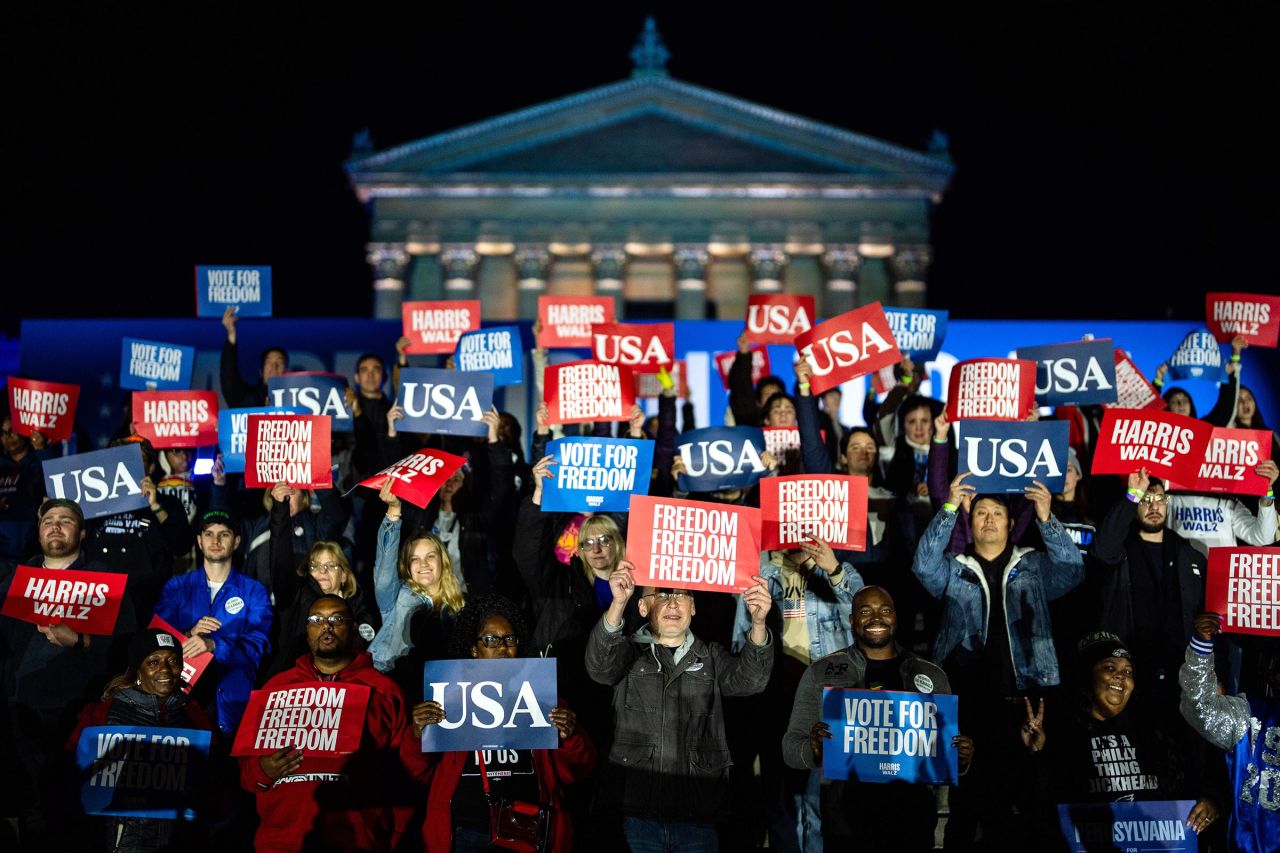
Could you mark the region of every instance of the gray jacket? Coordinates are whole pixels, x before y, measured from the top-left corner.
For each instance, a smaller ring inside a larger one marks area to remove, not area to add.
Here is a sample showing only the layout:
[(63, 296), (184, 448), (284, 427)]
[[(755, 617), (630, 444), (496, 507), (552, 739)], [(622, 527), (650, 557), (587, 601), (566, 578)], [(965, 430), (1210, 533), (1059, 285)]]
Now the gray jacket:
[(775, 653), (771, 640), (761, 647), (748, 642), (740, 655), (732, 655), (720, 645), (695, 638), (674, 667), (664, 664), (647, 625), (628, 638), (622, 630), (609, 631), (601, 618), (589, 635), (584, 664), (591, 679), (614, 688), (615, 735), (607, 766), (602, 771), (600, 796), (605, 805), (620, 805), (625, 815), (668, 821), (709, 822), (726, 813), (730, 798), (729, 769), (732, 764), (724, 728), (722, 696), (746, 696), (762, 692), (768, 683)]

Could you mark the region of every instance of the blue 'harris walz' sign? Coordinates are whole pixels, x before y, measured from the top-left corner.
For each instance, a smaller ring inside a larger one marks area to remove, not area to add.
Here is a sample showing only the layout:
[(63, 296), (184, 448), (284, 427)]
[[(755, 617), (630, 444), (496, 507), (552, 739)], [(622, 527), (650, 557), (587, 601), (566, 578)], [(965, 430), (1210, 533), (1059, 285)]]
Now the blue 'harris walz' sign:
[(238, 317), (270, 317), (272, 312), (271, 266), (196, 266), (197, 317), (221, 317), (228, 307), (235, 307)]

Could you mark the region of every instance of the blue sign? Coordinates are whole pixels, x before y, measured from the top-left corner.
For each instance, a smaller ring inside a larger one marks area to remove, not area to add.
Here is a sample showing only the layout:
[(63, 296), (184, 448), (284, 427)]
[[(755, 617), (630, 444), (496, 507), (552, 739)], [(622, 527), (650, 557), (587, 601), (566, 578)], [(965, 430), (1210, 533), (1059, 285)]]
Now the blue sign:
[(898, 347), (904, 356), (921, 366), (935, 359), (940, 351), (946, 334), (949, 312), (944, 310), (893, 308), (885, 307), (884, 311)]
[(1058, 808), (1060, 829), (1068, 850), (1074, 853), (1109, 850), (1149, 853), (1153, 851), (1177, 851), (1193, 853), (1198, 850), (1198, 835), (1186, 826), (1186, 821), (1195, 805), (1193, 800), (1175, 801), (1148, 801), (1080, 804), (1060, 804)]
[(237, 317), (271, 317), (272, 310), (271, 266), (196, 266), (196, 296), (198, 317), (221, 317), (229, 306), (235, 306)]
[(469, 373), (458, 370), (423, 368), (405, 368), (400, 371), (396, 399), (406, 415), (395, 425), (398, 431), (417, 433), (487, 436), (489, 427), (483, 421), (483, 416), (493, 404), (494, 374), (485, 372)]
[(766, 447), (762, 429), (755, 427), (708, 427), (688, 431), (677, 437), (676, 452), (683, 461), (685, 472), (678, 475), (678, 488), (685, 492), (711, 492), (723, 490), (748, 488), (758, 482), (768, 469), (760, 459)]
[(1168, 377), (1173, 380), (1202, 379), (1221, 384), (1227, 378), (1224, 369), (1222, 348), (1208, 329), (1201, 329), (1188, 334), (1168, 359)]
[(492, 374), (495, 386), (520, 385), (524, 380), (524, 355), (519, 327), (513, 326), (500, 326), (464, 333), (459, 337), (455, 353), (455, 366), (458, 370), (470, 372), (482, 371)]
[(70, 499), (78, 503), (87, 520), (145, 508), (149, 505), (148, 499), (143, 495), (140, 484), (145, 475), (141, 446), (134, 442), (111, 448), (64, 457), (51, 458), (42, 463), (46, 491), (49, 497)]
[(318, 372), (293, 372), (270, 378), (267, 383), (269, 403), (274, 407), (302, 408), (306, 414), (331, 416), (331, 432), (354, 432), (354, 422), (351, 410), (346, 406), (345, 397), (348, 385), (344, 377), (334, 374)]
[(245, 469), (245, 455), (247, 439), (247, 417), (252, 414), (308, 414), (308, 411), (300, 407), (263, 407), (233, 409), (219, 409), (218, 430), (218, 449), (222, 456), (225, 473), (243, 473)]
[(162, 819), (194, 819), (195, 792), (204, 783), (211, 738), (211, 732), (191, 729), (135, 726), (97, 726), (84, 729), (77, 745), (76, 760), (82, 782), (81, 799), (86, 814)]
[(1061, 344), (1017, 348), (1017, 358), (1036, 361), (1036, 403), (1045, 406), (1115, 403), (1117, 399), (1114, 345), (1110, 338)]
[(1069, 425), (1067, 421), (1009, 422), (967, 420), (959, 429), (959, 455), (957, 472), (971, 472), (965, 483), (977, 487), (977, 494), (1021, 493), (1036, 480), (1042, 483), (1051, 493), (1058, 494), (1064, 490), (1069, 444)]
[(541, 503), (542, 512), (628, 512), (631, 494), (648, 495), (654, 447), (654, 441), (595, 437), (566, 437), (548, 443), (547, 453), (554, 457), (556, 464), (551, 467), (552, 477), (544, 481)]
[(424, 666), (424, 696), (441, 704), (445, 719), (422, 730), (422, 752), (440, 752), (498, 748), (519, 749), (553, 749), (559, 746), (559, 732), (550, 721), (549, 713), (557, 704), (556, 662), (554, 658), (482, 659), (428, 661)]
[[(828, 687), (823, 689), (822, 720), (829, 725), (833, 737), (823, 745), (823, 774), (825, 779), (855, 780), (861, 782), (899, 782), (958, 785), (958, 750), (951, 745), (958, 733), (958, 701), (955, 695), (837, 688)], [(918, 675), (916, 679), (928, 681), (926, 676)]]
[(190, 390), (195, 354), (193, 347), (170, 344), (125, 337), (121, 343), (120, 388), (133, 390)]

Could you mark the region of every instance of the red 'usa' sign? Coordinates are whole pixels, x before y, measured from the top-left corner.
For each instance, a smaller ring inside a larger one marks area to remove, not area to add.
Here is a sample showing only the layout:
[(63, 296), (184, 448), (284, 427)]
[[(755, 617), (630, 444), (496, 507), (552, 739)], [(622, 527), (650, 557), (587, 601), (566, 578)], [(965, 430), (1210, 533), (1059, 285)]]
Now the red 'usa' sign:
[(106, 636), (113, 634), (127, 582), (127, 575), (107, 572), (39, 568), (19, 565), (16, 570), (2, 608), (3, 615), (38, 625), (64, 625), (79, 633)]
[(80, 389), (78, 385), (32, 380), (9, 376), (8, 381), (12, 429), (18, 434), (28, 437), (37, 430), (49, 441), (64, 441), (72, 435), (75, 413)]
[(1213, 428), (1204, 422), (1165, 411), (1117, 409), (1107, 409), (1104, 415), (1091, 468), (1092, 474), (1116, 474), (1127, 475), (1141, 468), (1156, 476), (1179, 483), (1195, 482)]
[(269, 687), (251, 693), (231, 751), (233, 756), (258, 756), (270, 754), (286, 747), (300, 748), (305, 755), (339, 755), (354, 753), (360, 746), (371, 687), (361, 684), (317, 681), (294, 683), (273, 688)]
[(1239, 293), (1207, 293), (1206, 298), (1206, 325), (1220, 343), (1229, 341), (1236, 335), (1242, 336), (1252, 346), (1275, 348), (1280, 334), (1280, 296)]
[(217, 445), (218, 404), (216, 391), (160, 391), (140, 392), (134, 391), (132, 399), (132, 415), (136, 432), (149, 440), (155, 449)]
[(593, 355), (596, 360), (607, 363), (626, 365), (630, 367), (666, 365), (674, 360), (674, 323), (640, 324), (624, 324), (608, 323), (592, 327)]
[(796, 337), (794, 342), (798, 352), (812, 365), (811, 392), (816, 395), (852, 379), (877, 371), (882, 367), (900, 362), (902, 358), (881, 304), (876, 302), (831, 319)]
[(479, 300), (447, 300), (443, 301), (413, 301), (402, 303), (402, 334), (410, 339), (410, 345), (405, 351), (409, 354), (451, 354), (455, 351), (458, 339), (463, 333), (479, 329), (481, 324), (481, 304)]
[(626, 556), (636, 566), (635, 581), (638, 587), (682, 588), (714, 591), (737, 592), (747, 588), (750, 577), (759, 573), (760, 511), (754, 508), (683, 500), (632, 495), (630, 506)]
[(836, 549), (865, 551), (868, 501), (868, 478), (859, 476), (827, 475), (800, 475), (764, 478), (760, 482), (760, 494), (762, 525), (762, 549), (794, 548), (810, 538), (820, 539)]
[(443, 484), (466, 462), (464, 458), (436, 450), (423, 449), (412, 454), (358, 484), (379, 491), (389, 477), (392, 481), (391, 494), (424, 509)]
[(538, 300), (538, 317), (540, 325), (536, 343), (539, 348), (588, 348), (592, 346), (592, 327), (615, 322), (615, 305), (613, 297), (583, 296), (557, 296), (539, 295)]
[(1206, 611), (1224, 616), (1223, 631), (1268, 636), (1280, 636), (1280, 551), (1273, 548), (1217, 547), (1210, 549), (1205, 599)]
[(811, 330), (815, 316), (815, 300), (813, 296), (777, 294), (757, 294), (749, 296), (746, 328), (748, 340), (753, 343), (768, 344), (791, 344), (798, 335)]

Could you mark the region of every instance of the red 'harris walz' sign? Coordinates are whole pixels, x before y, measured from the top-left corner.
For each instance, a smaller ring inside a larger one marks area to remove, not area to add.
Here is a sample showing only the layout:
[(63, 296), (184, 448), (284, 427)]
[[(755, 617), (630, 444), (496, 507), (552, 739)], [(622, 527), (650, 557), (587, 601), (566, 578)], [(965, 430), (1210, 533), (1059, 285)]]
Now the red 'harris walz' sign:
[(402, 303), (402, 319), (403, 335), (411, 341), (405, 352), (409, 354), (451, 354), (455, 351), (458, 339), (463, 333), (479, 329), (481, 324), (481, 303), (477, 300), (413, 301)]
[(25, 379), (10, 376), (8, 382), (12, 429), (21, 436), (29, 436), (37, 430), (49, 441), (63, 441), (71, 437), (80, 387), (76, 385)]
[(754, 508), (634, 495), (631, 499), (626, 557), (636, 566), (635, 581), (638, 587), (680, 588), (738, 593), (748, 587), (750, 577), (759, 573), (760, 510)]
[(148, 439), (156, 449), (183, 447), (199, 447), (217, 444), (218, 406), (217, 392), (212, 391), (154, 391), (150, 392), (134, 392), (132, 399), (132, 417), (137, 433)]
[(1206, 298), (1206, 324), (1218, 342), (1226, 342), (1240, 334), (1250, 345), (1272, 348), (1276, 347), (1280, 332), (1280, 296), (1239, 293), (1207, 293)]
[(1106, 409), (1091, 469), (1093, 474), (1115, 474), (1126, 475), (1145, 467), (1151, 474), (1176, 483), (1194, 483), (1213, 428), (1201, 421), (1168, 412), (1150, 410)]
[(810, 383), (812, 393), (817, 395), (850, 380), (876, 371), (883, 367), (901, 362), (902, 357), (881, 304), (876, 302), (831, 319), (796, 337), (794, 343), (799, 354), (808, 361), (812, 368)]
[(106, 636), (113, 634), (127, 582), (127, 574), (18, 566), (1, 609), (3, 615), (38, 625), (64, 625), (79, 633)]
[(1210, 549), (1205, 601), (1206, 610), (1223, 616), (1223, 630), (1229, 632), (1280, 637), (1280, 551), (1270, 548), (1234, 548), (1218, 547)]
[(612, 297), (582, 296), (553, 296), (541, 295), (538, 299), (538, 317), (540, 324), (536, 343), (539, 348), (588, 348), (592, 346), (592, 327), (615, 322), (614, 301)]
[(460, 457), (437, 450), (424, 449), (416, 452), (381, 471), (357, 485), (379, 490), (389, 478), (392, 482), (391, 490), (392, 494), (421, 508), (425, 508), (432, 498), (454, 473), (462, 467), (466, 460)]

